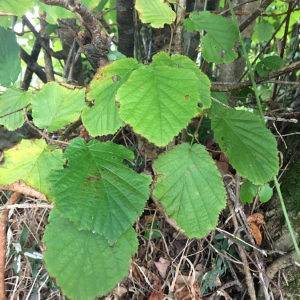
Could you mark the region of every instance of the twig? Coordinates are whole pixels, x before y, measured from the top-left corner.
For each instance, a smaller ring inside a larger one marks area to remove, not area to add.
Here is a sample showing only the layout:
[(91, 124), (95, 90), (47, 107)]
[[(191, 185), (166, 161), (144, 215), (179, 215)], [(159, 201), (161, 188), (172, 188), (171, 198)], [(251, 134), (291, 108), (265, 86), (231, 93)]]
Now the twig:
[[(5, 267), (6, 247), (6, 226), (9, 210), (5, 210), (1, 212), (0, 213), (0, 300), (4, 300), (6, 299), (5, 278)], [(20, 193), (16, 192), (14, 192), (10, 198), (8, 202), (9, 205), (12, 205), (17, 202), (17, 201), (21, 195)]]
[(3, 184), (0, 185), (0, 190), (6, 190), (14, 192), (17, 192), (26, 195), (43, 200), (47, 200), (46, 196), (42, 193), (34, 189), (30, 186), (26, 185), (22, 180), (19, 180), (15, 182), (14, 183), (5, 185)]
[(217, 99), (213, 97), (211, 97), (212, 100), (217, 103), (229, 109), (232, 108), (228, 106)]
[[(251, 275), (249, 266), (247, 258), (243, 250), (243, 248), (242, 246), (238, 244), (237, 246), (239, 250), (239, 254), (241, 258), (243, 263), (243, 267), (245, 274), (246, 283), (248, 288), (248, 293), (250, 297), (251, 300), (256, 300), (256, 296), (254, 284), (253, 279)], [(232, 216), (232, 218), (235, 230), (237, 230), (239, 226), (238, 225), (237, 219), (235, 213), (235, 211), (233, 205), (231, 201), (233, 200), (229, 199), (228, 198), (227, 204), (228, 202), (228, 207)], [(240, 235), (238, 232), (237, 235), (240, 239)]]
[[(82, 2), (75, 0), (70, 1), (66, 0), (39, 0), (43, 3), (48, 5), (52, 5), (62, 7), (74, 13), (80, 22), (82, 26), (87, 30), (83, 33), (80, 31), (74, 32), (75, 36), (74, 36), (79, 44), (83, 52), (88, 59), (93, 68), (96, 69), (100, 66), (101, 67), (108, 63), (108, 56), (110, 45), (111, 40), (107, 37), (104, 31), (102, 31), (97, 19), (94, 15)], [(88, 37), (91, 41), (89, 45), (86, 42)]]
[(47, 82), (47, 79), (46, 74), (43, 70), (31, 56), (21, 47), (20, 48), (20, 56), (22, 60), (26, 63), (28, 68), (33, 72), (45, 83)]
[[(217, 82), (213, 82), (211, 86), (211, 91), (222, 92), (228, 92), (237, 90), (245, 88), (253, 85), (251, 80), (250, 80), (238, 83), (234, 83), (224, 82), (225, 83)], [(260, 77), (255, 79), (255, 82), (259, 84), (259, 83), (263, 83), (271, 78), (273, 78), (286, 74), (290, 72), (295, 71), (300, 69), (300, 62), (296, 62), (296, 63), (291, 64), (280, 69), (269, 73), (268, 77)]]
[(264, 0), (259, 7), (255, 10), (253, 12), (248, 18), (239, 25), (239, 28), (240, 32), (241, 32), (249, 26), (257, 17), (261, 15), (264, 10), (274, 1), (272, 0)]
[(62, 141), (66, 139), (73, 131), (81, 125), (82, 125), (82, 122), (80, 118), (79, 120), (78, 120), (69, 126), (63, 133), (58, 140), (58, 141)]
[(58, 140), (54, 140), (52, 139), (44, 133), (37, 128), (28, 120), (27, 113), (26, 109), (24, 109), (24, 115), (26, 123), (33, 129), (36, 131), (49, 142), (54, 143), (59, 143), (67, 145), (71, 144), (68, 142), (66, 142)]
[(14, 14), (10, 13), (8, 13), (0, 12), (0, 16), (16, 16)]
[(280, 133), (277, 128), (275, 124), (275, 122), (273, 122), (273, 126), (275, 129), (275, 130), (279, 136), (285, 147), (285, 149), (288, 149), (287, 145), (285, 141)]
[[(33, 72), (30, 68), (31, 67), (27, 66), (21, 87), (22, 89), (27, 91), (29, 88), (31, 80), (32, 80)], [(41, 48), (41, 44), (39, 43), (37, 39), (36, 38), (30, 55), (30, 56), (32, 60), (36, 62), (38, 58)]]
[(21, 111), (25, 108), (25, 109), (29, 107), (31, 104), (28, 104), (28, 105), (24, 107), (19, 109), (6, 114), (0, 116), (0, 118), (2, 118), (15, 113)]
[(272, 117), (264, 116), (264, 119), (267, 120), (282, 122), (285, 122), (298, 123), (298, 120), (296, 119), (286, 119), (278, 117)]
[(1, 210), (10, 209), (20, 208), (24, 209), (31, 208), (29, 209), (36, 208), (47, 208), (52, 209), (54, 206), (54, 204), (14, 204), (12, 205), (8, 205), (0, 206), (0, 212)]

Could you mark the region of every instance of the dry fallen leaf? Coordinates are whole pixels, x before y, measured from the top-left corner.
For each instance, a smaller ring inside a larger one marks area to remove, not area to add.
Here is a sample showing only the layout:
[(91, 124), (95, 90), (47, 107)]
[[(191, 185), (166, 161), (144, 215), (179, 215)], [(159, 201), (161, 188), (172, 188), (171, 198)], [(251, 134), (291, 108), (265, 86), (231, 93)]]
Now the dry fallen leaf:
[(161, 257), (160, 257), (158, 262), (154, 262), (154, 263), (162, 278), (164, 279), (166, 278), (167, 270), (170, 265), (170, 261), (165, 259)]
[(255, 213), (247, 217), (247, 221), (250, 223), (254, 223), (259, 229), (261, 224), (265, 224), (264, 217), (262, 214), (258, 213)]
[(255, 223), (250, 223), (249, 227), (252, 235), (255, 240), (257, 245), (260, 246), (262, 241), (262, 237), (261, 233), (259, 229)]
[(191, 286), (190, 286), (179, 284), (175, 284), (174, 289), (175, 287), (175, 299), (178, 300), (201, 300), (201, 294), (198, 282), (196, 282)]
[(221, 175), (223, 176), (227, 174), (230, 174), (229, 167), (229, 166), (228, 162), (222, 161), (217, 161), (215, 160), (216, 165)]
[(151, 294), (148, 300), (162, 300), (164, 299), (164, 295), (162, 289), (161, 290), (161, 285), (158, 277), (156, 276), (155, 275), (154, 284), (154, 288), (155, 288), (153, 292)]

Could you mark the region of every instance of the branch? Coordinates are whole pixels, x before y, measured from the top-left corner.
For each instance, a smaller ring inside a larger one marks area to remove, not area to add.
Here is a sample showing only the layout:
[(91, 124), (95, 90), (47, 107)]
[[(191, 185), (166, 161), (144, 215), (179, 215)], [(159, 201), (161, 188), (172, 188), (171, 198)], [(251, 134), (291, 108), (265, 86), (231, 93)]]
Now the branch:
[(249, 26), (257, 17), (262, 15), (262, 14), (265, 10), (273, 1), (274, 0), (264, 0), (261, 5), (255, 10), (254, 11), (245, 21), (241, 23), (239, 27), (240, 31), (241, 32)]
[(66, 55), (65, 54), (63, 51), (56, 52), (52, 50), (46, 42), (41, 36), (39, 32), (37, 32), (35, 28), (27, 18), (26, 15), (23, 15), (22, 18), (26, 25), (31, 31), (34, 35), (37, 40), (41, 45), (46, 52), (50, 55), (60, 60), (60, 59), (64, 59)]
[(110, 39), (106, 37), (105, 32), (101, 30), (101, 28), (96, 18), (93, 14), (85, 5), (80, 2), (76, 0), (38, 0), (41, 2), (48, 5), (60, 6), (74, 13), (80, 22), (83, 28), (84, 28), (88, 31), (82, 33), (81, 31), (75, 33), (77, 41), (81, 47), (82, 51), (85, 55), (91, 64), (94, 69), (98, 68), (100, 66), (105, 66), (108, 62), (108, 55), (110, 47)]
[[(55, 81), (54, 72), (51, 55), (45, 50), (44, 51), (44, 55), (45, 71), (47, 79), (47, 82), (54, 81)], [(49, 37), (45, 32), (43, 35), (43, 41), (47, 47), (48, 48), (50, 49), (50, 42)], [(47, 22), (43, 19), (41, 17), (40, 22), (41, 28), (41, 32), (46, 31)]]
[[(220, 92), (229, 92), (239, 90), (248, 87), (252, 86), (252, 82), (250, 80), (239, 83), (230, 83), (216, 82), (212, 83), (211, 90), (211, 91)], [(269, 73), (268, 77), (260, 77), (255, 79), (255, 82), (259, 84), (269, 80), (272, 78), (286, 74), (290, 72), (295, 71), (300, 69), (300, 62), (296, 62), (296, 63), (291, 64), (280, 69)]]
[[(22, 89), (27, 91), (30, 85), (30, 83), (32, 79), (33, 71), (27, 66), (21, 87)], [(33, 46), (30, 57), (36, 62), (38, 58), (41, 48), (41, 44), (39, 43), (37, 39), (36, 39)]]
[(45, 83), (47, 82), (47, 78), (45, 73), (43, 70), (31, 56), (27, 54), (27, 53), (21, 46), (20, 49), (20, 56), (22, 60), (26, 63), (28, 68), (33, 72)]
[[(1, 212), (0, 213), (0, 300), (4, 300), (6, 299), (5, 278), (5, 268), (6, 248), (6, 233), (7, 219), (9, 211), (8, 209)], [(16, 192), (14, 192), (12, 196), (10, 198), (8, 202), (9, 205), (12, 205), (17, 202), (18, 198), (22, 195), (20, 193)]]
[(134, 57), (134, 8), (133, 10), (134, 4), (134, 0), (117, 0), (116, 2), (117, 20), (118, 30), (119, 42), (118, 47), (118, 51), (125, 55), (127, 57)]
[(184, 53), (183, 44), (184, 23), (186, 8), (186, 0), (179, 0), (177, 5), (176, 14), (176, 26), (175, 30), (174, 47), (174, 53), (178, 54), (182, 54)]

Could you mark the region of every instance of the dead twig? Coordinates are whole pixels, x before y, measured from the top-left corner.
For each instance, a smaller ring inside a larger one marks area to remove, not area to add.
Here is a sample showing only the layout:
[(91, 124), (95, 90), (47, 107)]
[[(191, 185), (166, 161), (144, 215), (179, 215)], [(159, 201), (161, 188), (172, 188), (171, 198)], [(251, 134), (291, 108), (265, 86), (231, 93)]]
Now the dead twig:
[[(6, 247), (6, 228), (7, 218), (9, 211), (8, 209), (1, 212), (0, 213), (0, 300), (5, 300), (6, 298), (5, 279), (4, 274), (5, 276), (5, 267)], [(13, 205), (18, 200), (22, 193), (14, 192), (10, 198), (8, 202), (8, 205)]]

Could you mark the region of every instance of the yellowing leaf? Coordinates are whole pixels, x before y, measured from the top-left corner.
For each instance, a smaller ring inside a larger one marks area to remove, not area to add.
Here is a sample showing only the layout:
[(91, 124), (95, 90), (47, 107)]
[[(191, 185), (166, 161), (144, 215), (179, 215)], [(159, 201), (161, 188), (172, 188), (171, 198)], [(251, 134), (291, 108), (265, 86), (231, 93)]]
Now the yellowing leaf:
[(161, 28), (166, 24), (172, 24), (174, 21), (176, 16), (175, 12), (171, 9), (170, 4), (163, 0), (136, 0), (135, 8), (138, 12), (139, 16), (143, 23), (150, 23), (151, 26), (155, 28)]
[(10, 184), (21, 179), (28, 185), (48, 196), (50, 193), (50, 186), (48, 180), (48, 176), (51, 170), (56, 169), (62, 169), (64, 161), (62, 158), (62, 154), (61, 150), (54, 150), (52, 147), (48, 146), (44, 140), (22, 140), (22, 142), (13, 148), (4, 152), (4, 163), (0, 167), (0, 184)]
[(199, 99), (198, 82), (198, 78), (192, 70), (167, 66), (157, 66), (151, 67), (143, 66), (132, 72), (126, 84), (122, 85), (118, 91), (117, 96), (117, 101), (121, 103), (120, 111), (120, 115), (123, 121), (130, 124), (136, 132), (142, 135), (158, 146), (166, 146), (182, 129), (186, 127), (191, 119), (195, 116)]
[(129, 58), (120, 60), (119, 60), (103, 68), (99, 69), (87, 89), (87, 100), (94, 101), (94, 105), (91, 107), (87, 107), (83, 110), (82, 119), (83, 124), (92, 136), (100, 136), (114, 133), (124, 124), (120, 118), (118, 104), (115, 100), (116, 93), (120, 86), (126, 82), (129, 76), (138, 66), (138, 63), (135, 59)]

